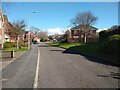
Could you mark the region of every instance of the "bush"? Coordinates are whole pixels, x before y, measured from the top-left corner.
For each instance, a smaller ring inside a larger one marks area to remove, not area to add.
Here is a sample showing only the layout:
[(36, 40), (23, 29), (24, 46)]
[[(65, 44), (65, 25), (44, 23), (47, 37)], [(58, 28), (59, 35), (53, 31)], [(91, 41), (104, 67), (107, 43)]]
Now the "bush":
[(120, 52), (120, 35), (112, 35), (114, 36), (110, 36), (108, 39), (108, 43), (107, 43), (110, 49), (111, 47), (111, 51), (118, 53), (116, 52)]
[(16, 42), (10, 42), (11, 46), (12, 47), (16, 47)]
[(120, 56), (118, 55), (120, 52), (120, 34), (115, 34), (117, 35), (113, 35), (109, 37), (101, 43), (98, 49), (100, 51), (104, 53), (110, 54), (114, 56), (113, 57), (119, 58), (118, 57)]
[(105, 40), (111, 36), (113, 35), (120, 34), (120, 25), (119, 28), (118, 28), (114, 30), (109, 30), (111, 29), (101, 31), (99, 34), (99, 41), (101, 42)]
[(47, 40), (45, 38), (40, 38), (42, 39), (39, 41), (44, 42)]
[(18, 47), (19, 46), (23, 45), (22, 46), (24, 45), (24, 41), (19, 41), (18, 43)]
[(60, 43), (66, 43), (67, 42), (67, 38), (64, 38), (60, 40)]
[(104, 30), (100, 32), (99, 35), (99, 41), (101, 42), (105, 40), (110, 36), (112, 35), (112, 31), (110, 30)]
[(6, 42), (3, 44), (3, 48), (11, 48), (11, 46), (10, 42)]

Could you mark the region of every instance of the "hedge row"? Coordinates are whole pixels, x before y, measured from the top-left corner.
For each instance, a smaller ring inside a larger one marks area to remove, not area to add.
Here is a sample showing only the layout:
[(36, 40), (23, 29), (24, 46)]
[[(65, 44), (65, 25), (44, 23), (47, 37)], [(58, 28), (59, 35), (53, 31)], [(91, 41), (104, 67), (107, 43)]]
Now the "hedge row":
[(117, 35), (113, 35), (109, 37), (101, 43), (100, 44), (99, 48), (98, 48), (100, 52), (101, 52), (111, 55), (115, 58), (116, 58), (116, 59), (118, 63), (118, 59), (120, 51), (120, 34), (115, 34)]
[(120, 25), (117, 29), (113, 30), (104, 30), (99, 33), (99, 41), (101, 42), (105, 40), (109, 37), (113, 35), (120, 34)]
[[(3, 48), (7, 48), (16, 47), (16, 42), (6, 42), (3, 44)], [(28, 45), (23, 43), (25, 42), (22, 41), (18, 43), (18, 46), (23, 45), (21, 46), (26, 46)]]

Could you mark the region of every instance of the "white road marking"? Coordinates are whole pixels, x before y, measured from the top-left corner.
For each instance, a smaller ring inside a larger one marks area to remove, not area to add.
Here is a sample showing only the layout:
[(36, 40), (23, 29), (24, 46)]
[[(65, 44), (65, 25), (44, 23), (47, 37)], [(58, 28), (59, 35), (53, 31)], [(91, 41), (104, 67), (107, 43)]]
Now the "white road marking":
[(34, 81), (33, 88), (37, 88), (38, 86), (38, 80), (39, 68), (40, 56), (40, 50), (38, 46), (38, 57), (37, 64), (35, 77)]

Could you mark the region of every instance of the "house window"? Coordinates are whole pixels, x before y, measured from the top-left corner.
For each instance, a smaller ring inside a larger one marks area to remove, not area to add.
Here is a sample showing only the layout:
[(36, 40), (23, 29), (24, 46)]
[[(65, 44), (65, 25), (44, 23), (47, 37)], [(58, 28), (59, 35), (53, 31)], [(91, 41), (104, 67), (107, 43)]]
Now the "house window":
[(78, 34), (77, 33), (77, 30), (74, 30), (74, 35)]
[(79, 36), (73, 36), (73, 38), (79, 38)]
[(93, 30), (90, 30), (90, 34), (93, 34)]

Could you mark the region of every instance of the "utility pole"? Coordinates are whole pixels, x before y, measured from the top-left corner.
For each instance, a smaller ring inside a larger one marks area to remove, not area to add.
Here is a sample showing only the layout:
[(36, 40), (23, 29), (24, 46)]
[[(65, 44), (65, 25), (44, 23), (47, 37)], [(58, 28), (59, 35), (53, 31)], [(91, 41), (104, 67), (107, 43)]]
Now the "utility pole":
[(34, 11), (35, 12), (29, 13), (28, 18), (28, 49), (30, 49), (30, 40), (31, 42), (30, 35), (30, 14), (34, 13), (38, 13)]
[(28, 16), (28, 49), (30, 49), (30, 13)]

